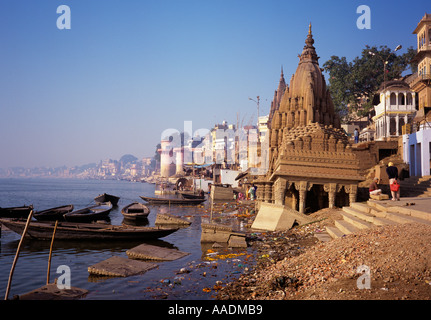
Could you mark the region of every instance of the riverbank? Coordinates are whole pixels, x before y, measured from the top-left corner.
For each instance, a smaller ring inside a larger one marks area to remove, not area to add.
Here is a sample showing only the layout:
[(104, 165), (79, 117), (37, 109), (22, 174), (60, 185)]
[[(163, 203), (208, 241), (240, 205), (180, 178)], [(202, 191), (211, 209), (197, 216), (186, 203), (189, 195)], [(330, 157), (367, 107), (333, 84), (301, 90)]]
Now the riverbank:
[[(335, 219), (340, 219), (340, 209), (324, 209), (311, 215), (317, 222), (282, 232), (251, 233), (250, 245), (256, 248), (256, 264), (241, 276), (218, 291), (217, 299), (222, 300), (352, 300), (426, 300), (431, 299), (431, 237), (431, 226), (420, 224), (403, 224), (377, 227), (322, 243), (313, 235), (328, 225), (333, 225)], [(369, 283), (367, 277), (365, 269), (369, 268)]]

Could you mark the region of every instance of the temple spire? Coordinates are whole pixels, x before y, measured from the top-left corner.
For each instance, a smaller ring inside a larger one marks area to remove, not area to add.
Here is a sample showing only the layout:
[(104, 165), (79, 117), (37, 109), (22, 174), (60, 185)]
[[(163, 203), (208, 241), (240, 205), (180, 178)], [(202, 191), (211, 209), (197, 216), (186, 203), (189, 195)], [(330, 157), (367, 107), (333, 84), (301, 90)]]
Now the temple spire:
[(311, 22), (310, 21), (307, 37), (305, 41), (305, 45), (303, 49), (303, 51), (300, 57), (300, 61), (311, 60), (315, 62), (317, 62), (319, 58), (316, 53), (315, 48), (313, 45), (314, 43), (312, 32)]
[(306, 43), (306, 47), (313, 47), (314, 50), (313, 43), (314, 45), (314, 41), (311, 30), (311, 23), (310, 21), (309, 28), (309, 29), (307, 37), (305, 43)]

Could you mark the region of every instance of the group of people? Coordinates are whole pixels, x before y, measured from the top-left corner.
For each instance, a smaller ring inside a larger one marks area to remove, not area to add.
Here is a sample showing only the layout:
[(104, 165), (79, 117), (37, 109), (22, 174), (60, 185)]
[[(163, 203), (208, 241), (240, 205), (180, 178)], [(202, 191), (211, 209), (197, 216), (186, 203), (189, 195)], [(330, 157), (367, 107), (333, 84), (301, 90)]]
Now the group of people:
[(253, 185), (251, 185), (249, 189), (246, 189), (246, 193), (245, 197), (244, 194), (242, 192), (238, 193), (238, 200), (255, 200), (256, 198), (256, 194), (257, 186)]
[[(389, 184), (391, 192), (392, 197), (391, 201), (400, 201), (400, 189), (398, 181), (398, 170), (396, 166), (391, 162), (389, 162), (387, 167), (386, 170), (389, 180)], [(375, 177), (369, 188), (370, 195), (378, 195), (382, 193), (382, 190), (378, 188), (379, 177)]]

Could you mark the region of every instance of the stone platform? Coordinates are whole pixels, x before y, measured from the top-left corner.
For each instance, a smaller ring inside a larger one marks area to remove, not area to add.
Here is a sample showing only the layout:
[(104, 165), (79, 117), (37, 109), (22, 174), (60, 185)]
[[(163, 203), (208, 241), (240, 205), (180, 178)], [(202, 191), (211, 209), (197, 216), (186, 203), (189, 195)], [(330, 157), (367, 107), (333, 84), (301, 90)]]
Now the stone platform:
[(294, 210), (287, 208), (283, 206), (269, 203), (262, 203), (260, 207), (259, 211), (251, 227), (252, 229), (273, 231), (286, 230), (290, 229), (296, 221), (299, 225), (311, 222), (311, 218)]
[(232, 248), (243, 248), (247, 247), (246, 238), (246, 234), (241, 232), (234, 231), (231, 227), (223, 225), (211, 223), (209, 224), (202, 223), (201, 226), (202, 231), (201, 234), (201, 243), (213, 243), (226, 244)]
[(183, 257), (189, 255), (189, 253), (180, 251), (176, 249), (174, 249), (157, 246), (145, 244), (142, 244), (138, 246), (126, 251), (129, 258), (134, 259), (148, 260), (165, 261), (172, 261)]
[(116, 256), (114, 256), (89, 267), (88, 268), (88, 272), (91, 274), (107, 276), (118, 277), (125, 277), (144, 273), (147, 271), (157, 267), (157, 264), (134, 260)]
[(52, 283), (39, 288), (25, 294), (19, 295), (17, 298), (20, 300), (71, 300), (80, 299), (84, 297), (88, 294), (88, 290), (72, 287), (69, 289), (59, 289), (55, 283)]

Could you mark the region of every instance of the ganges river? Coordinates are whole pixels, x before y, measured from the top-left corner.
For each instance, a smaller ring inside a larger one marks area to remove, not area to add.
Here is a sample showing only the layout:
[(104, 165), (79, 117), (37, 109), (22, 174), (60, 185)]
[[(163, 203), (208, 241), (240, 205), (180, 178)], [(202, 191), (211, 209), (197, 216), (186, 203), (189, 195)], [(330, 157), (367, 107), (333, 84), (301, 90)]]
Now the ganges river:
[[(158, 267), (143, 274), (126, 277), (97, 277), (89, 274), (88, 267), (114, 256), (127, 257), (126, 251), (141, 244), (143, 241), (109, 242), (73, 241), (54, 241), (50, 272), (51, 283), (62, 274), (57, 273), (57, 267), (66, 265), (70, 268), (71, 286), (90, 291), (83, 299), (98, 300), (158, 300), (162, 299), (179, 300), (211, 300), (215, 298), (217, 288), (237, 277), (252, 263), (250, 248), (239, 249), (215, 248), (201, 243), (201, 222), (207, 223), (217, 215), (210, 215), (211, 206), (207, 200), (202, 206), (149, 206), (150, 212), (147, 225), (154, 226), (157, 213), (169, 213), (190, 220), (191, 225), (159, 240), (148, 242), (150, 244), (175, 248), (190, 254), (175, 261), (157, 262)], [(146, 183), (110, 180), (53, 179), (30, 178), (20, 179), (0, 179), (0, 207), (12, 207), (32, 204), (36, 211), (73, 203), (75, 209), (82, 208), (94, 203), (94, 197), (103, 193), (113, 194), (120, 197), (119, 203), (110, 213), (110, 223), (114, 225), (122, 224), (123, 218), (121, 208), (134, 201), (144, 202), (139, 196), (154, 196), (155, 185)], [(13, 275), (9, 298), (29, 292), (46, 284), (50, 242), (25, 239)], [(0, 296), (5, 297), (10, 271), (21, 236), (2, 226), (0, 242)], [(233, 217), (238, 215), (238, 210), (229, 210), (229, 204), (224, 204), (224, 212), (219, 214), (218, 221), (232, 223), (240, 230), (243, 226)]]

